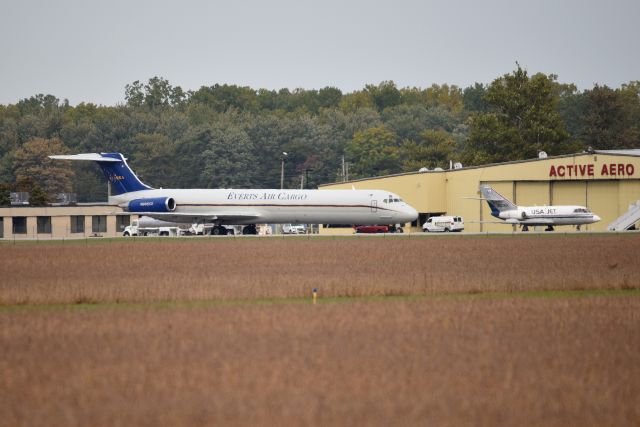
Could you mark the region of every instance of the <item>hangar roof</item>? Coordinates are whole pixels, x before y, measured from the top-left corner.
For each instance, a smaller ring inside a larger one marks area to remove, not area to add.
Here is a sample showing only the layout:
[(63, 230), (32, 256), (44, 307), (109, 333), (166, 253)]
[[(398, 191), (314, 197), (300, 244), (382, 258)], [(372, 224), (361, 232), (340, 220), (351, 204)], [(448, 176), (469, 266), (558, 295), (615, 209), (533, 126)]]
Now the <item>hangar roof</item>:
[(577, 153), (528, 159), (511, 161), (499, 163), (493, 163), (480, 165), (466, 166), (460, 169), (436, 169), (424, 171), (413, 171), (387, 175), (383, 176), (375, 176), (357, 179), (352, 179), (347, 181), (321, 184), (318, 187), (332, 186), (338, 184), (342, 184), (351, 182), (368, 181), (375, 179), (402, 176), (417, 174), (442, 173), (448, 173), (472, 169), (486, 168), (514, 164), (532, 162), (545, 161), (555, 159), (581, 156), (594, 155), (592, 154), (627, 156), (640, 157), (640, 149), (625, 149), (621, 150), (599, 150), (585, 151)]
[(640, 156), (640, 149), (625, 149), (623, 150), (595, 150), (594, 152), (598, 154), (602, 154), (621, 155), (636, 156)]

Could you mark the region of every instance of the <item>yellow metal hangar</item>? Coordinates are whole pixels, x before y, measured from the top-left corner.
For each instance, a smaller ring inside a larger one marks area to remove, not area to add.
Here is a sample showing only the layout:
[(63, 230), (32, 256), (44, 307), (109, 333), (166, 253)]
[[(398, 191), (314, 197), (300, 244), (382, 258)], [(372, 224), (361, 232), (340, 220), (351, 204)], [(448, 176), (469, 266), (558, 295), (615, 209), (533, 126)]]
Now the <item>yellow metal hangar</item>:
[(121, 236), (124, 229), (133, 218), (137, 220), (138, 216), (120, 215), (123, 211), (119, 206), (102, 203), (81, 203), (76, 205), (55, 205), (38, 207), (30, 205), (5, 207), (0, 207), (0, 239), (65, 239), (94, 237), (116, 237)]
[[(582, 226), (582, 230), (605, 231), (609, 224), (627, 212), (630, 205), (640, 200), (640, 149), (624, 150), (590, 151), (570, 155), (542, 157), (535, 159), (470, 167), (462, 167), (445, 170), (428, 170), (321, 185), (320, 189), (382, 189), (399, 194), (408, 203), (418, 210), (420, 217), (411, 227), (411, 231), (419, 231), (423, 223), (431, 216), (448, 215), (463, 216), (465, 223), (465, 231), (476, 232), (511, 231), (512, 227), (491, 216), (490, 209), (485, 201), (480, 200), (479, 184), (489, 184), (498, 192), (516, 204), (529, 206), (560, 205), (579, 205), (587, 207), (603, 219), (598, 223)], [(576, 229), (570, 226), (559, 226), (558, 231)], [(321, 233), (331, 233), (330, 229), (323, 227)]]

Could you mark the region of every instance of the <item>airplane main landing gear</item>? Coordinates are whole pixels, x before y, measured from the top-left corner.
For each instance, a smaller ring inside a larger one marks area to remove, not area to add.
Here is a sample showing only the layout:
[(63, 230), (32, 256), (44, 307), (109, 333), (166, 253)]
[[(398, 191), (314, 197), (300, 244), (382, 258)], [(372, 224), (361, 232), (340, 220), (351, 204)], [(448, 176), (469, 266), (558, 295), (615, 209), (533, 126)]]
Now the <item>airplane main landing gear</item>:
[(526, 224), (522, 226), (522, 232), (527, 232), (529, 231), (528, 224), (527, 226)]
[(552, 225), (548, 225), (546, 229), (544, 230), (547, 231), (554, 231), (554, 227)]
[(211, 235), (215, 235), (216, 236), (221, 235), (225, 235), (227, 234), (227, 230), (225, 227), (218, 225), (219, 226), (214, 226), (211, 230)]
[(242, 233), (244, 235), (258, 235), (257, 230), (255, 225), (248, 225), (244, 227), (243, 226)]

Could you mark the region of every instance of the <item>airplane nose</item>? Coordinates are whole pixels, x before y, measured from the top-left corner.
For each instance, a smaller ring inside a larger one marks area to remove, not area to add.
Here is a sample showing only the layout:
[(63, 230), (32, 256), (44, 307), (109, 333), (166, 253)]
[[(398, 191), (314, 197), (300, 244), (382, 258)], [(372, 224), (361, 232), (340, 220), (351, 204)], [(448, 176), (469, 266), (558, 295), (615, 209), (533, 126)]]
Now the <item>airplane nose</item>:
[(593, 217), (594, 222), (597, 222), (601, 220), (601, 218), (597, 215), (594, 214)]
[(402, 219), (404, 223), (411, 222), (415, 221), (418, 217), (418, 213), (417, 210), (412, 207), (408, 205), (406, 205), (404, 211), (403, 209), (403, 214)]

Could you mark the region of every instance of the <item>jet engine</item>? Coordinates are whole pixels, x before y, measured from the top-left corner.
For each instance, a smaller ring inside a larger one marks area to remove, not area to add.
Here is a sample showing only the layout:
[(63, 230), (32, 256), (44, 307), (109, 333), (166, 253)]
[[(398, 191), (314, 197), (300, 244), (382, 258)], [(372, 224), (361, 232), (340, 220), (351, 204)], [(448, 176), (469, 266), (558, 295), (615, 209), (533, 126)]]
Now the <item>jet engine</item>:
[(176, 203), (174, 199), (170, 197), (160, 197), (158, 198), (145, 198), (132, 200), (129, 202), (127, 207), (129, 212), (173, 212), (176, 208)]

